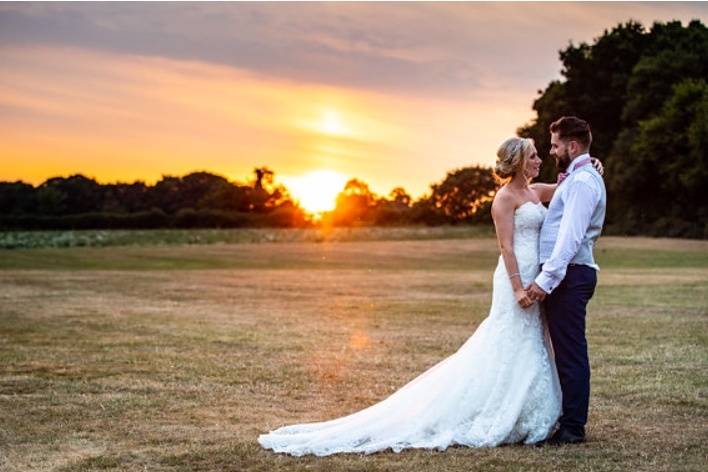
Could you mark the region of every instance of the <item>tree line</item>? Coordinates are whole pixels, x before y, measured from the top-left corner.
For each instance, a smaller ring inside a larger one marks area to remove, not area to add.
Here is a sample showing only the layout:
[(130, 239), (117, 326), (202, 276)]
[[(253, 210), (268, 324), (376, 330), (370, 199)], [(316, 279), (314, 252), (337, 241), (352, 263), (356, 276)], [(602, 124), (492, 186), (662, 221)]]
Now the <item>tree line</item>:
[(441, 183), (432, 185), (430, 193), (414, 201), (402, 187), (396, 187), (388, 196), (378, 197), (362, 180), (350, 179), (337, 197), (335, 209), (322, 215), (319, 222), (314, 221), (290, 195), (286, 187), (274, 183), (274, 172), (266, 167), (255, 168), (253, 180), (244, 183), (232, 182), (221, 176), (206, 172), (194, 172), (182, 177), (165, 176), (152, 186), (143, 182), (103, 184), (80, 174), (51, 178), (36, 187), (23, 182), (0, 182), (0, 229), (13, 229), (224, 228), (251, 227), (305, 227), (321, 224), (337, 226), (426, 224), (430, 225), (490, 222), (488, 206), (498, 186), (491, 168), (476, 166), (450, 172)]
[[(549, 155), (549, 124), (564, 115), (578, 115), (591, 123), (593, 134), (592, 154), (605, 162), (608, 197), (606, 233), (701, 238), (708, 236), (708, 29), (696, 19), (684, 27), (680, 22), (656, 23), (648, 30), (634, 20), (607, 30), (591, 44), (570, 45), (559, 52), (563, 79), (550, 82), (532, 104), (537, 117), (516, 131), (521, 136), (533, 138), (544, 162), (539, 181), (555, 181), (555, 165)], [(291, 197), (285, 187), (274, 184), (274, 171), (264, 167), (256, 168), (252, 180), (242, 184), (208, 172), (197, 172), (181, 177), (165, 176), (153, 186), (142, 182), (103, 184), (81, 175), (51, 178), (36, 187), (22, 182), (0, 182), (0, 229), (248, 227), (252, 226), (302, 227), (316, 225)], [(425, 224), (431, 225), (491, 223), (490, 203), (499, 185), (490, 167), (472, 166), (450, 171), (440, 182), (431, 185), (428, 193), (415, 201), (399, 186), (386, 196), (376, 196), (362, 180), (351, 179), (337, 198), (337, 206), (317, 223), (337, 226)]]
[(182, 177), (165, 176), (152, 186), (143, 182), (103, 184), (80, 174), (51, 178), (36, 187), (23, 182), (0, 182), (0, 227), (4, 229), (82, 229), (228, 227), (266, 226), (287, 227), (303, 226), (306, 222), (306, 214), (289, 199), (284, 188), (273, 184), (273, 172), (266, 168), (257, 168), (252, 182), (242, 184), (229, 181), (225, 178), (208, 172), (194, 172)]

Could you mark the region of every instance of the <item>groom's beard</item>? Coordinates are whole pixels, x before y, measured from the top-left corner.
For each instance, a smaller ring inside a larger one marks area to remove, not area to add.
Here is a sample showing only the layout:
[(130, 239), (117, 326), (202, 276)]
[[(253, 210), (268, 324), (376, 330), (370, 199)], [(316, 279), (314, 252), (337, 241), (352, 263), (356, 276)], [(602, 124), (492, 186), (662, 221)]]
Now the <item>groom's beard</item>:
[(556, 161), (557, 167), (559, 172), (566, 172), (569, 166), (572, 161), (570, 154), (567, 150), (562, 154), (556, 155)]

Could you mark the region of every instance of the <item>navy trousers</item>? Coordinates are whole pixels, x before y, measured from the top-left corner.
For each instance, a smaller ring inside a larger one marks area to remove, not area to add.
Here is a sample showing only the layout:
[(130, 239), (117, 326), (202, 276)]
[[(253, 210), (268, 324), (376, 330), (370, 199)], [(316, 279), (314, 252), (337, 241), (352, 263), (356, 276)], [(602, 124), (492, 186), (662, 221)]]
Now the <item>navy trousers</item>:
[(544, 304), (562, 392), (562, 415), (559, 422), (562, 427), (577, 435), (584, 435), (584, 427), (587, 422), (590, 388), (590, 370), (586, 337), (585, 333), (587, 304), (593, 295), (597, 282), (596, 270), (585, 265), (568, 265), (565, 278), (552, 293), (546, 296)]

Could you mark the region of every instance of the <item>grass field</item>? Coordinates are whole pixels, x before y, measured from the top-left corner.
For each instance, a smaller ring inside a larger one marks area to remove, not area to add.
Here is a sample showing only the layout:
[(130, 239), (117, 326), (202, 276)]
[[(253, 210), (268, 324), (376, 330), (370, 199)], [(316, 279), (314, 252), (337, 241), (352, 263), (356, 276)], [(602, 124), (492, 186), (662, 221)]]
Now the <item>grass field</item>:
[(271, 242), (228, 244), (45, 248), (0, 250), (0, 471), (86, 471), (90, 470), (209, 471), (349, 470), (384, 471), (706, 470), (708, 449), (708, 241), (602, 238), (597, 252), (601, 270), (598, 289), (589, 309), (588, 332), (593, 373), (588, 443), (561, 448), (510, 446), (492, 449), (451, 448), (445, 452), (428, 451), (292, 458), (259, 449), (256, 435), (283, 424), (332, 418), (360, 409), (384, 397), (439, 360), (455, 351), (488, 313), (492, 271), (498, 256), (493, 238), (387, 238), (380, 237), (344, 242)]

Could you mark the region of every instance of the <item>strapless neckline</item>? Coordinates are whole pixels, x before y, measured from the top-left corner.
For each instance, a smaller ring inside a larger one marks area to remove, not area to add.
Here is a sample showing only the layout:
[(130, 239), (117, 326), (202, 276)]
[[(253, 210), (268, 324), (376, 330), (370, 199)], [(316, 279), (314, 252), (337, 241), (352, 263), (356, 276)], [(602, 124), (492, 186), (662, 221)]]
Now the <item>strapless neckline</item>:
[(542, 205), (542, 202), (540, 202), (526, 201), (518, 207), (517, 207), (515, 211), (517, 211), (521, 209), (523, 207), (528, 204), (538, 205)]

